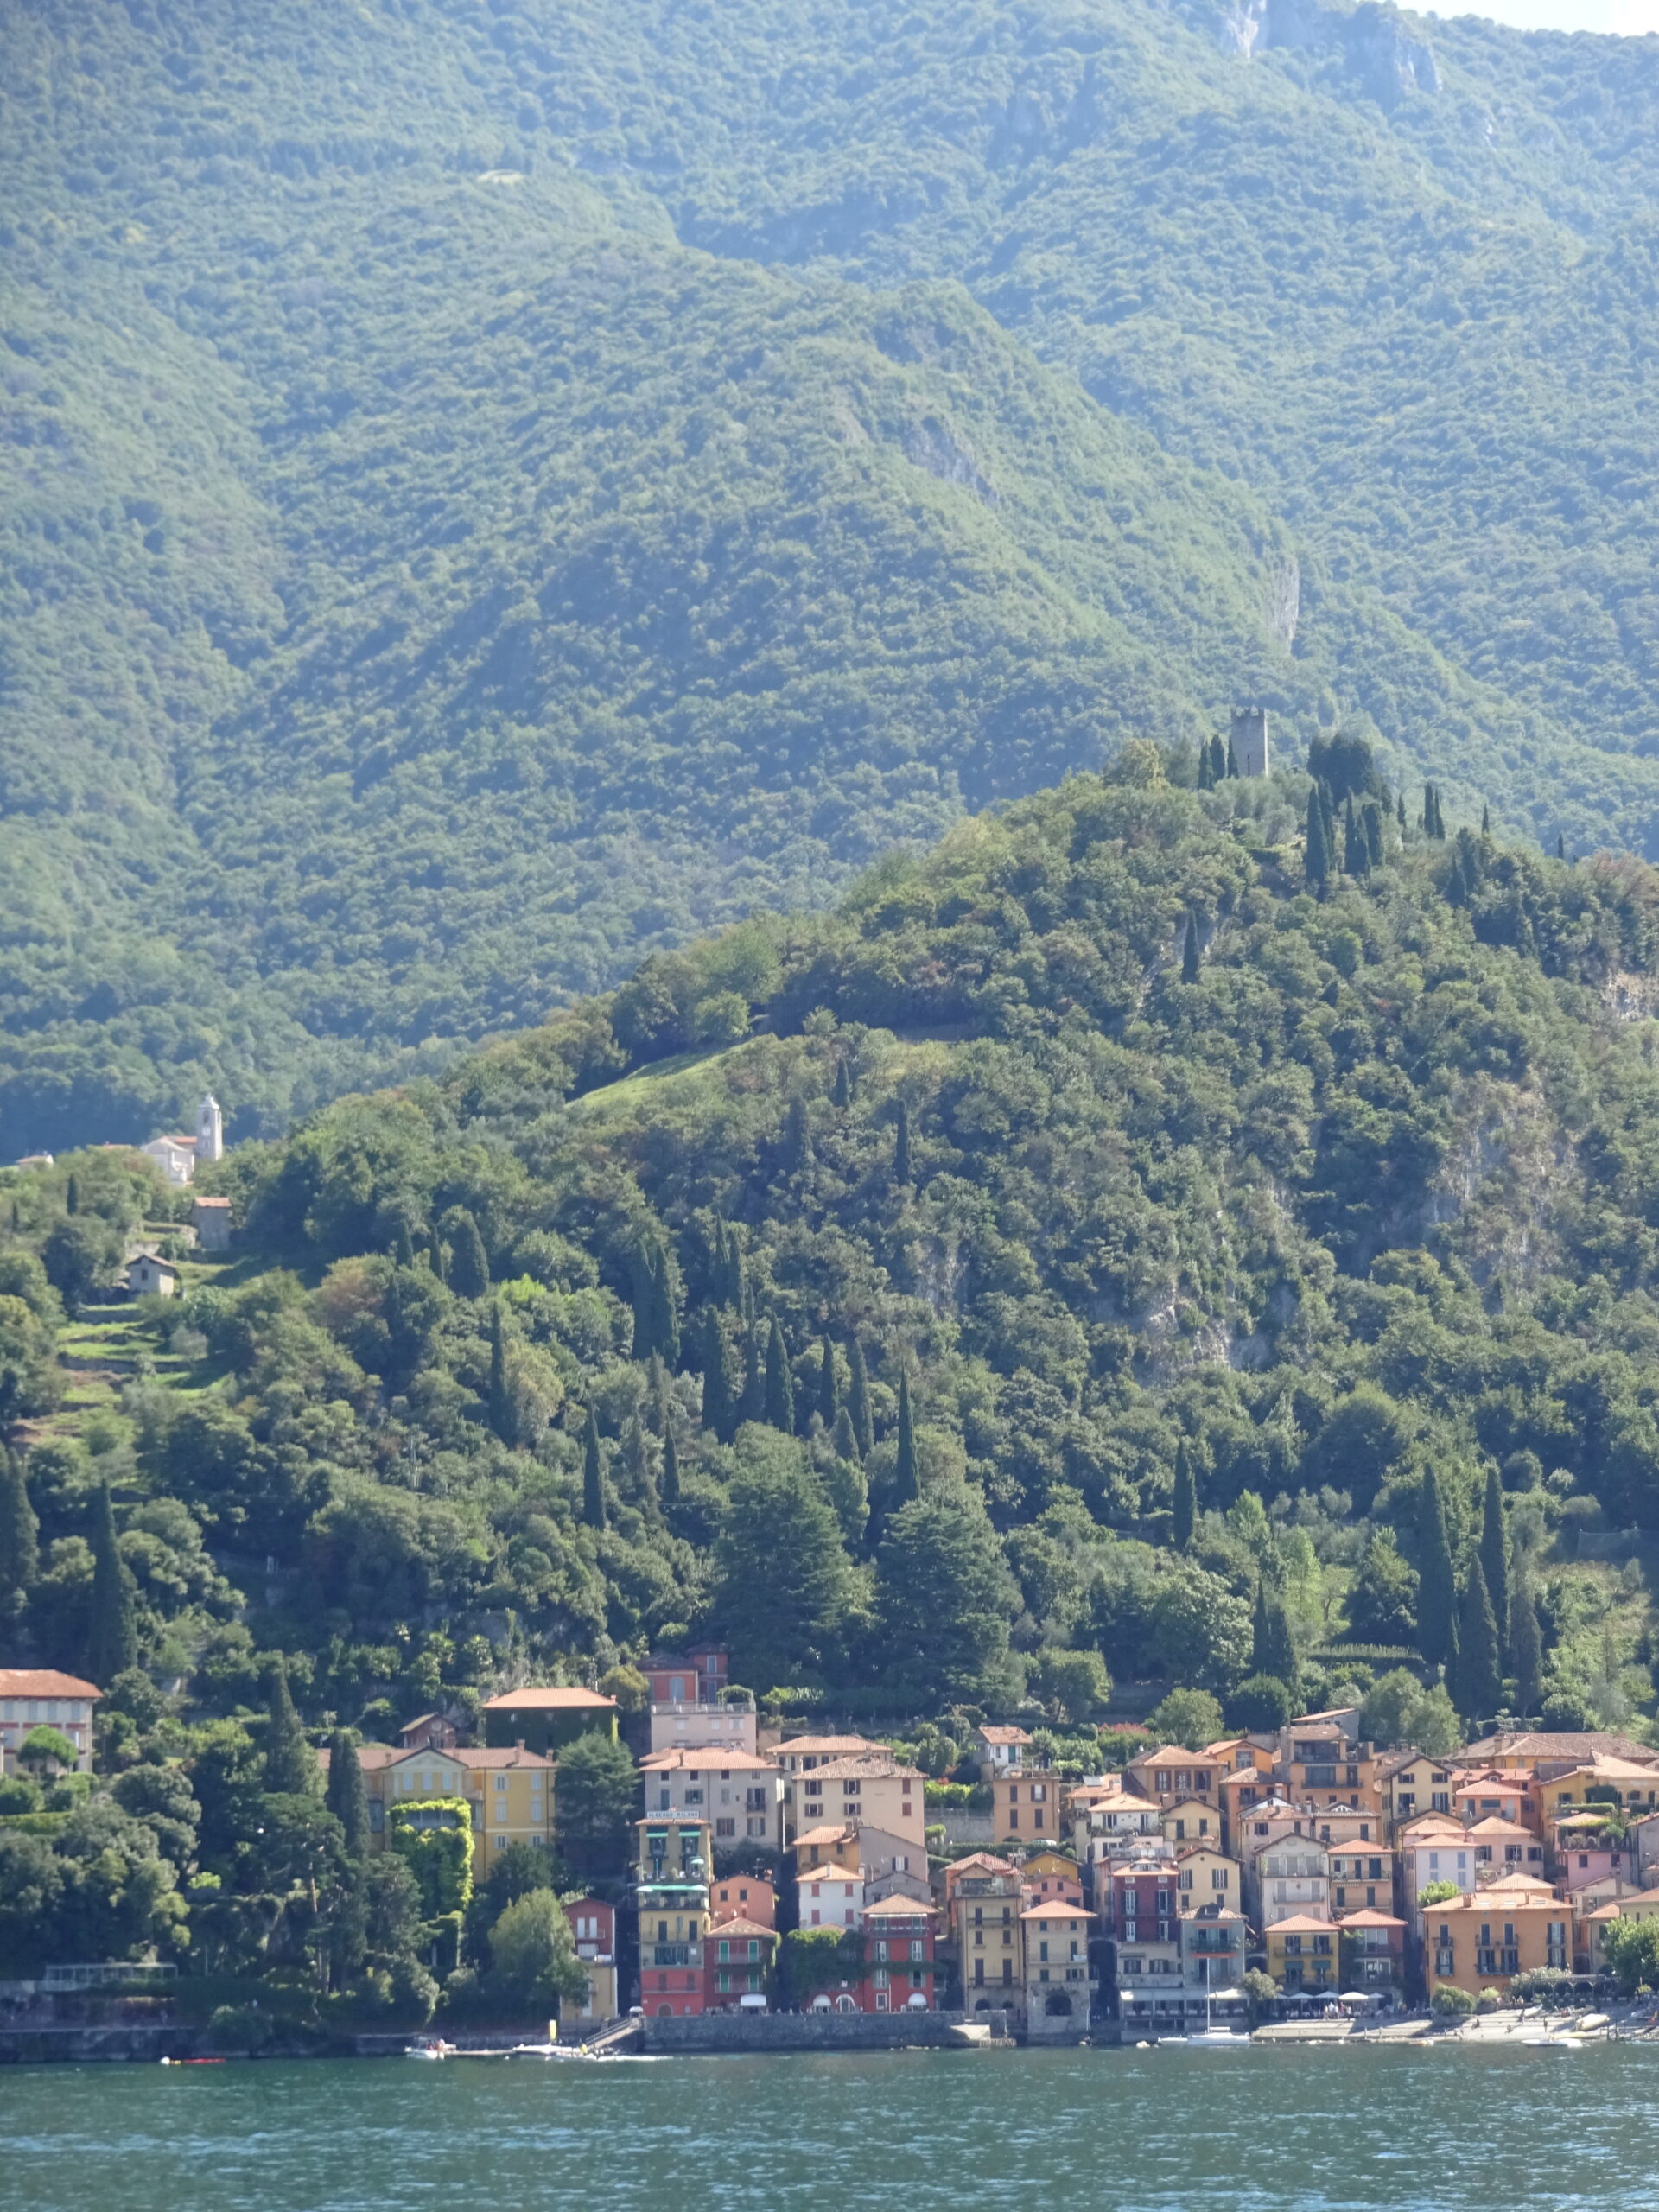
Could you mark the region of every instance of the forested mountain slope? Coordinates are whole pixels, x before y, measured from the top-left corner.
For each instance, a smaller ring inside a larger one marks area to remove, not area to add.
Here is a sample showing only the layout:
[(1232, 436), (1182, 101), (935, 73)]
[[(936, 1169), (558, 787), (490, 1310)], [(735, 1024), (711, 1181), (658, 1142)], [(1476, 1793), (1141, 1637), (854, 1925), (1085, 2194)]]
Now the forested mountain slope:
[(824, 898), (890, 839), (934, 836), (959, 810), (1097, 762), (1127, 730), (1190, 737), (1247, 693), (1274, 706), (1287, 749), (1344, 721), (1504, 821), (1584, 846), (1652, 843), (1651, 437), (1638, 405), (1652, 302), (1653, 43), (1538, 40), (1375, 12), (1156, 10), (1133, 0), (1027, 9), (519, 4), (397, 0), (353, 10), (66, 2), (0, 7), (5, 499), (0, 512), (0, 845), (6, 863), (0, 1152), (148, 1131), (212, 1083), (245, 1137), (352, 1084), (410, 1073), (753, 906)]
[[(1108, 783), (1087, 777), (957, 828), (929, 857), (882, 861), (830, 915), (741, 925), (428, 1083), (334, 1106), (282, 1143), (240, 1147), (214, 1173), (234, 1195), (245, 1248), (229, 1281), (153, 1313), (159, 1363), (81, 1443), (42, 1430), (23, 1463), (41, 1544), (15, 1631), (44, 1658), (71, 1664), (92, 1629), (99, 1491), (109, 1483), (137, 1590), (142, 1646), (207, 1708), (257, 1693), (257, 1649), (289, 1648), (308, 1709), (383, 1727), (409, 1702), (492, 1684), (502, 1669), (607, 1663), (697, 1626), (730, 1637), (741, 1679), (797, 1701), (925, 1717), (953, 1703), (1083, 1719), (1102, 1696), (1100, 1669), (1211, 1690), (1238, 1711), (1365, 1686), (1402, 1653), (1440, 1662), (1468, 1719), (1510, 1703), (1624, 1723), (1651, 1709), (1653, 1643), (1637, 1544), (1659, 1527), (1654, 1224), (1659, 1217), (1659, 1097), (1651, 1021), (1627, 1019), (1659, 989), (1659, 892), (1641, 863), (1548, 861), (1470, 834), (1446, 842), (1395, 825), (1357, 750), (1325, 754), (1338, 808), (1372, 824), (1321, 897), (1304, 885), (1305, 779), (1179, 791), (1155, 747), (1135, 742)], [(120, 1171), (98, 1154), (8, 1178), (11, 1415), (38, 1417), (51, 1392), (23, 1354), (53, 1325), (51, 1289), (113, 1208)]]

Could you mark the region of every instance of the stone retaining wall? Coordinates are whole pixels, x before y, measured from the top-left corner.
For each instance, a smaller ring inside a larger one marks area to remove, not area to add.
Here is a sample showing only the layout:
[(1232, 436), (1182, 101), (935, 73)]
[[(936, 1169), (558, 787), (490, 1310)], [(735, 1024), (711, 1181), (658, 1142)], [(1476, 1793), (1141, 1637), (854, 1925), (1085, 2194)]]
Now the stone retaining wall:
[(718, 2013), (663, 2019), (648, 2018), (642, 2022), (643, 2048), (651, 2054), (867, 2051), (920, 2046), (935, 2048), (962, 2047), (957, 2030), (963, 2016), (957, 2012), (906, 2012), (883, 2014), (821, 2012), (785, 2013)]

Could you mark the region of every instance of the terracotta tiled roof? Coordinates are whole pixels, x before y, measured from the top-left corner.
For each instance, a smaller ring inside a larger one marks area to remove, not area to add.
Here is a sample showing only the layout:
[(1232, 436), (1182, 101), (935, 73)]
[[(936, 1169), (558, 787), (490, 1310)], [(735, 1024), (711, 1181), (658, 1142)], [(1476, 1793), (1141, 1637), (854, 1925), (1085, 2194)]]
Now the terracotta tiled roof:
[(434, 1757), (452, 1758), (468, 1770), (491, 1770), (520, 1768), (553, 1771), (556, 1763), (553, 1758), (517, 1746), (511, 1748), (471, 1748), (461, 1750), (414, 1751), (403, 1755), (412, 1761)]
[(1403, 1928), (1408, 1924), (1403, 1921), (1373, 1909), (1365, 1909), (1342, 1916), (1339, 1924), (1344, 1929), (1357, 1927), (1386, 1928)]
[(986, 1743), (995, 1745), (1029, 1745), (1033, 1739), (1027, 1732), (1016, 1726), (999, 1725), (986, 1725), (979, 1727), (975, 1732)]
[(1649, 1766), (1659, 1766), (1659, 1752), (1619, 1733), (1597, 1731), (1498, 1733), (1465, 1748), (1461, 1756), (1465, 1764), (1490, 1761), (1500, 1756), (1521, 1756), (1548, 1759), (1565, 1758), (1579, 1764), (1599, 1753)]
[(861, 1869), (830, 1863), (819, 1866), (802, 1870), (797, 1878), (798, 1886), (827, 1881), (861, 1885), (863, 1879)]
[(861, 1751), (884, 1751), (886, 1747), (858, 1736), (814, 1736), (804, 1735), (782, 1741), (777, 1748), (779, 1756), (811, 1755), (816, 1756), (849, 1754)]
[(865, 1916), (867, 1920), (878, 1917), (888, 1918), (937, 1916), (938, 1909), (931, 1904), (900, 1896), (891, 1896), (866, 1907)]
[(1273, 1923), (1264, 1932), (1268, 1941), (1275, 1935), (1289, 1932), (1335, 1932), (1337, 1923), (1326, 1919), (1307, 1914), (1298, 1914), (1284, 1920)]
[(849, 1757), (829, 1759), (812, 1770), (810, 1779), (876, 1778), (899, 1777), (926, 1781), (921, 1770), (902, 1764), (889, 1754), (883, 1752), (862, 1758)]
[(776, 1931), (742, 1917), (737, 1916), (728, 1920), (710, 1923), (704, 1940), (720, 1937), (770, 1937), (776, 1941)]
[(1521, 1825), (1496, 1815), (1487, 1815), (1461, 1832), (1481, 1841), (1515, 1840), (1536, 1841), (1531, 1831)]
[(0, 1698), (14, 1698), (99, 1700), (104, 1694), (96, 1686), (82, 1679), (54, 1669), (0, 1669)]
[(827, 1845), (838, 1845), (853, 1841), (858, 1834), (856, 1824), (822, 1825), (803, 1832), (795, 1838), (794, 1848), (798, 1851), (806, 1847), (821, 1847)]
[(1179, 1764), (1198, 1765), (1214, 1764), (1213, 1759), (1206, 1753), (1188, 1751), (1185, 1747), (1169, 1745), (1138, 1755), (1133, 1764), (1137, 1766), (1154, 1764)]
[(779, 1772), (774, 1759), (747, 1752), (735, 1745), (689, 1747), (677, 1746), (647, 1756), (639, 1762), (642, 1771), (654, 1773), (677, 1770), (703, 1771), (709, 1770)]
[(538, 1686), (501, 1694), (486, 1701), (482, 1708), (484, 1712), (595, 1710), (616, 1711), (615, 1700), (595, 1691), (578, 1687)]
[(1093, 1915), (1083, 1908), (1061, 1899), (1037, 1903), (1019, 1915), (1020, 1921), (1040, 1919), (1078, 1919), (1091, 1922)]

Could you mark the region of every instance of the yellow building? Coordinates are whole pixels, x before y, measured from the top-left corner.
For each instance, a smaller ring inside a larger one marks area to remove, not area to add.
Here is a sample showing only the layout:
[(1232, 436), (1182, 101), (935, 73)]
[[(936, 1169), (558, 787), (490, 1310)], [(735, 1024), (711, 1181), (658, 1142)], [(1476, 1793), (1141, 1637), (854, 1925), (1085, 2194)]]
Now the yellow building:
[(1160, 1824), (1165, 1840), (1179, 1847), (1198, 1843), (1208, 1843), (1218, 1848), (1222, 1846), (1224, 1821), (1221, 1804), (1203, 1797), (1180, 1796), (1160, 1809)]
[(1381, 1815), (1382, 1804), (1371, 1746), (1352, 1741), (1338, 1723), (1318, 1719), (1289, 1723), (1279, 1770), (1284, 1794), (1299, 1807), (1344, 1808)]
[(1546, 1883), (1521, 1875), (1500, 1879), (1455, 1901), (1431, 1906), (1425, 1913), (1427, 1980), (1431, 1986), (1445, 1981), (1478, 1996), (1487, 1988), (1502, 1990), (1515, 1974), (1541, 1967), (1571, 1968), (1571, 1908), (1556, 1897)]
[(1388, 1754), (1377, 1762), (1377, 1777), (1385, 1815), (1392, 1833), (1430, 1814), (1451, 1815), (1454, 1778), (1450, 1763), (1431, 1759), (1416, 1751)]
[(1322, 1916), (1303, 1913), (1292, 1916), (1268, 1928), (1265, 1936), (1268, 1974), (1285, 1992), (1338, 1990), (1339, 1961), (1338, 1932), (1334, 1923)]
[[(1659, 1770), (1627, 1760), (1599, 1755), (1572, 1770), (1538, 1784), (1538, 1796), (1544, 1832), (1548, 1833), (1561, 1817), (1599, 1805), (1622, 1810), (1628, 1818), (1638, 1817), (1659, 1809)], [(1599, 1794), (1592, 1800), (1587, 1794), (1592, 1788)]]
[(994, 1835), (1006, 1844), (1059, 1843), (1064, 1834), (1061, 1784), (1045, 1770), (1017, 1769), (997, 1773), (992, 1782)]
[(1126, 1770), (1141, 1793), (1165, 1808), (1181, 1799), (1192, 1797), (1211, 1804), (1217, 1802), (1217, 1783), (1224, 1770), (1219, 1761), (1205, 1754), (1190, 1752), (1178, 1745), (1165, 1745), (1130, 1762)]
[(1016, 2005), (1021, 2001), (1024, 1978), (1020, 1916), (1025, 1906), (1020, 1871), (977, 1856), (980, 1861), (960, 1872), (949, 1889), (950, 1929), (956, 1942), (963, 2009), (970, 2012), (999, 2005)]
[(1216, 1905), (1235, 1914), (1241, 1910), (1242, 1870), (1238, 1861), (1210, 1845), (1202, 1843), (1177, 1848), (1177, 1907), (1179, 1916), (1189, 1916), (1205, 1905)]
[(476, 1877), (482, 1880), (494, 1855), (515, 1841), (539, 1849), (550, 1849), (556, 1833), (556, 1763), (518, 1745), (510, 1750), (440, 1748), (429, 1745), (404, 1750), (365, 1744), (358, 1751), (369, 1807), (372, 1850), (385, 1850), (389, 1838), (391, 1808), (397, 1802), (452, 1797), (464, 1799), (469, 1807), (474, 1835)]
[(815, 1766), (792, 1770), (785, 1764), (783, 1789), (787, 1843), (798, 1834), (826, 1826), (852, 1824), (872, 1827), (923, 1848), (925, 1841), (925, 1777), (920, 1770), (903, 1764), (885, 1751), (821, 1758)]

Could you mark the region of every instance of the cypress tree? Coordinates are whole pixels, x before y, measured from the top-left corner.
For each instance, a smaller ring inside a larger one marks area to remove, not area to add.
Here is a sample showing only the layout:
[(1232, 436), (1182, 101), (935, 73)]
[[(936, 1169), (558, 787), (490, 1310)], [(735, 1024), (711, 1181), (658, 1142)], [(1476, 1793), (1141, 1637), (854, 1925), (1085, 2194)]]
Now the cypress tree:
[(22, 1464), (19, 1456), (0, 1445), (0, 1618), (16, 1608), (36, 1581), (39, 1568), (38, 1522), (29, 1501)]
[(760, 1350), (760, 1332), (758, 1320), (751, 1313), (744, 1338), (745, 1374), (737, 1411), (738, 1423), (763, 1421), (766, 1412), (766, 1390)]
[(67, 1179), (65, 1195), (65, 1210), (67, 1214), (72, 1216), (78, 1214), (79, 1208), (79, 1199), (78, 1177), (72, 1172)]
[(652, 1271), (655, 1254), (647, 1247), (635, 1253), (632, 1271), (632, 1359), (643, 1363), (649, 1360), (656, 1349), (653, 1329), (655, 1295)]
[(1509, 1552), (1501, 1484), (1496, 1465), (1491, 1465), (1487, 1471), (1479, 1555), (1493, 1617), (1500, 1653), (1507, 1648), (1510, 1630), (1510, 1598)]
[(792, 1377), (780, 1326), (774, 1316), (771, 1323), (767, 1340), (766, 1361), (764, 1414), (766, 1423), (787, 1434), (793, 1434), (795, 1425)]
[(804, 1174), (810, 1169), (813, 1160), (810, 1122), (804, 1100), (798, 1093), (791, 1098), (786, 1117), (785, 1144), (785, 1160), (790, 1173)]
[(415, 1250), (408, 1221), (399, 1218), (392, 1249), (394, 1265), (402, 1269), (412, 1269), (415, 1264)]
[(317, 1764), (295, 1707), (289, 1690), (284, 1658), (278, 1655), (270, 1664), (268, 1685), (269, 1724), (265, 1741), (265, 1787), (270, 1792), (298, 1796), (315, 1795), (317, 1783)]
[(1197, 785), (1198, 791), (1204, 791), (1213, 788), (1214, 781), (1208, 742), (1201, 741), (1198, 748)]
[(503, 1442), (513, 1442), (513, 1409), (507, 1381), (503, 1319), (499, 1300), (492, 1306), (490, 1337), (491, 1354), (488, 1399), (489, 1419), (495, 1433)]
[(893, 1492), (896, 1506), (902, 1506), (918, 1496), (919, 1490), (911, 1399), (907, 1374), (900, 1371), (896, 1457), (893, 1483)]
[(851, 1103), (851, 1089), (847, 1060), (838, 1058), (833, 1094), (833, 1103), (838, 1109), (845, 1109)]
[(861, 1463), (867, 1459), (874, 1446), (874, 1433), (866, 1364), (861, 1348), (855, 1336), (848, 1342), (849, 1376), (847, 1407), (856, 1446), (856, 1455)]
[(1357, 818), (1352, 800), (1351, 797), (1344, 803), (1344, 872), (1356, 877), (1363, 877), (1370, 872), (1370, 855), (1363, 831)]
[(87, 1653), (87, 1672), (97, 1686), (107, 1686), (117, 1675), (136, 1666), (137, 1659), (133, 1580), (119, 1553), (108, 1483), (100, 1486), (93, 1532), (94, 1571), (92, 1594), (92, 1611)]
[(678, 1458), (671, 1422), (664, 1427), (661, 1482), (661, 1496), (663, 1503), (668, 1507), (678, 1503), (680, 1496)]
[(336, 1728), (330, 1738), (328, 1773), (325, 1796), (326, 1808), (339, 1821), (344, 1833), (346, 1853), (354, 1862), (366, 1858), (371, 1845), (368, 1802), (358, 1753), (359, 1740), (354, 1730)]
[(833, 1348), (827, 1331), (822, 1338), (820, 1364), (816, 1409), (826, 1432), (832, 1432), (836, 1425), (838, 1395)]
[(681, 1353), (680, 1329), (676, 1306), (670, 1256), (665, 1248), (659, 1248), (653, 1253), (652, 1266), (652, 1351), (671, 1371), (678, 1370)]
[(702, 1362), (703, 1382), (702, 1422), (723, 1444), (730, 1441), (737, 1423), (738, 1395), (726, 1333), (717, 1313), (709, 1308), (704, 1316), (705, 1341)]
[(912, 1182), (911, 1143), (909, 1114), (906, 1101), (901, 1096), (897, 1102), (895, 1121), (895, 1139), (892, 1179), (896, 1185), (906, 1185)]
[(1361, 824), (1369, 864), (1373, 868), (1382, 866), (1384, 855), (1381, 811), (1376, 801), (1367, 800), (1361, 810)]
[(1237, 779), (1239, 772), (1236, 755), (1230, 737), (1227, 745), (1225, 758), (1225, 772), (1228, 779)]
[(1337, 847), (1337, 820), (1334, 804), (1329, 784), (1321, 777), (1317, 785), (1327, 850), (1334, 861)]
[(470, 1299), (483, 1298), (490, 1290), (490, 1274), (486, 1251), (474, 1217), (464, 1209), (459, 1212), (450, 1242), (448, 1283), (458, 1295)]
[(1449, 1664), (1457, 1647), (1456, 1614), (1457, 1592), (1442, 1495), (1436, 1471), (1431, 1467), (1424, 1477), (1420, 1504), (1419, 1542), (1420, 1558), (1420, 1649), (1429, 1664)]
[(1453, 1700), (1471, 1724), (1492, 1719), (1503, 1698), (1497, 1633), (1478, 1552), (1472, 1556), (1462, 1595), (1459, 1623), (1457, 1675), (1459, 1694)]
[(1183, 948), (1181, 981), (1185, 984), (1195, 984), (1198, 982), (1200, 970), (1198, 931), (1194, 917), (1189, 912), (1186, 918)]
[(584, 1431), (583, 1488), (582, 1517), (583, 1523), (594, 1529), (602, 1529), (607, 1525), (600, 1440), (595, 1414), (590, 1408)]
[(857, 1465), (861, 1458), (850, 1414), (844, 1404), (837, 1410), (833, 1433), (832, 1446), (837, 1459)]
[(1227, 772), (1227, 753), (1219, 735), (1211, 737), (1209, 747), (1211, 787), (1217, 785), (1224, 779)]
[(1250, 1673), (1268, 1675), (1284, 1683), (1293, 1692), (1300, 1668), (1284, 1605), (1264, 1574), (1258, 1578), (1253, 1621)]
[(1484, 838), (1491, 836), (1490, 806), (1484, 804), (1481, 825), (1481, 834)]
[(1398, 828), (1403, 837), (1408, 827), (1408, 819), (1402, 789), (1396, 797), (1395, 808), (1396, 820)]
[(1196, 1518), (1196, 1491), (1188, 1446), (1183, 1438), (1178, 1444), (1175, 1465), (1172, 1534), (1174, 1545), (1182, 1551), (1187, 1549), (1192, 1541)]
[(1512, 1554), (1510, 1616), (1510, 1665), (1515, 1679), (1517, 1710), (1524, 1716), (1536, 1719), (1542, 1705), (1543, 1658), (1542, 1643), (1526, 1557), (1517, 1546)]
[(1330, 871), (1330, 855), (1319, 790), (1316, 785), (1310, 792), (1307, 810), (1305, 848), (1305, 874), (1309, 885), (1321, 891), (1327, 883)]
[(1564, 835), (1558, 832), (1555, 857), (1560, 861), (1565, 861), (1566, 857)]

